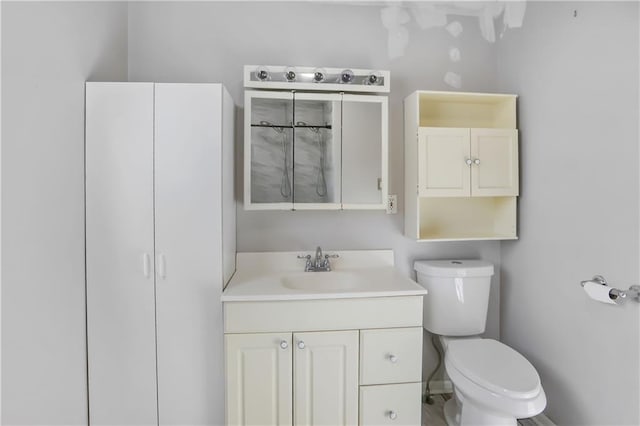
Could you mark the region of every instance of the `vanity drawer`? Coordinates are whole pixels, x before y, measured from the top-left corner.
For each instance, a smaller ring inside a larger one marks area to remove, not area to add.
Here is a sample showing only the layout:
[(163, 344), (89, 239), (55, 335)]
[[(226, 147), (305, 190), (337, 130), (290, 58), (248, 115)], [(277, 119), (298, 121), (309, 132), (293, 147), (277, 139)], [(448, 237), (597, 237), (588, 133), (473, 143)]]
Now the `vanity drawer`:
[(359, 424), (363, 426), (393, 425), (420, 426), (421, 420), (421, 383), (410, 383), (370, 386), (360, 386), (360, 407)]
[(422, 345), (423, 331), (422, 327), (362, 330), (360, 334), (360, 385), (367, 385), (406, 382), (420, 382), (422, 377)]

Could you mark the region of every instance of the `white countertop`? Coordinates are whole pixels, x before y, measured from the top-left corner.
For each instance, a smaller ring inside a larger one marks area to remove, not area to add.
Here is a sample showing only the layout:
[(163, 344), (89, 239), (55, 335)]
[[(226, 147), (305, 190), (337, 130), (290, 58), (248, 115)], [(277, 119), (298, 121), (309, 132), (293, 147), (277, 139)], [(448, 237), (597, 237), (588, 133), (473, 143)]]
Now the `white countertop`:
[(393, 252), (389, 250), (345, 251), (335, 251), (327, 250), (326, 253), (339, 255), (338, 259), (331, 259), (332, 272), (304, 272), (305, 259), (297, 259), (297, 255), (314, 253), (289, 252), (237, 253), (237, 271), (223, 292), (221, 300), (225, 302), (328, 299), (425, 295), (427, 291), (411, 279), (401, 274), (393, 265)]

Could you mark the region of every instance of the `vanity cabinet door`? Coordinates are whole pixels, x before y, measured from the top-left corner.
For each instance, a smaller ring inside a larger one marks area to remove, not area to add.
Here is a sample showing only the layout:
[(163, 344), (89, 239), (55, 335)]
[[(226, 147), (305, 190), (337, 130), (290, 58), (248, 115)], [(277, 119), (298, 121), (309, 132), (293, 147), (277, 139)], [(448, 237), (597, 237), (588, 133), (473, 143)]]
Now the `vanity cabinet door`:
[(294, 424), (299, 425), (353, 425), (358, 423), (358, 375), (359, 331), (348, 331), (297, 333), (293, 337), (294, 349)]
[(226, 405), (226, 424), (235, 426), (242, 425), (292, 425), (292, 341), (290, 333), (225, 334)]

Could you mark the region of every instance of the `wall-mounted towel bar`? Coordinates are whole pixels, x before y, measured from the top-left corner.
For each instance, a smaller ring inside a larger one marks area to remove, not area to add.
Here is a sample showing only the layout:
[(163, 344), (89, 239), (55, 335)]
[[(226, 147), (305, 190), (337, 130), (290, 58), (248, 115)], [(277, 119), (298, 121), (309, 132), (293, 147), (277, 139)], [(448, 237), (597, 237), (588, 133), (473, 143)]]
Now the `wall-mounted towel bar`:
[[(584, 288), (588, 295), (593, 299), (601, 302), (608, 303), (618, 304), (627, 299), (631, 299), (640, 302), (640, 285), (631, 285), (628, 290), (622, 290), (615, 288), (609, 286), (605, 278), (600, 275), (596, 275), (590, 280), (581, 281), (580, 285)], [(607, 296), (609, 300), (606, 300)]]

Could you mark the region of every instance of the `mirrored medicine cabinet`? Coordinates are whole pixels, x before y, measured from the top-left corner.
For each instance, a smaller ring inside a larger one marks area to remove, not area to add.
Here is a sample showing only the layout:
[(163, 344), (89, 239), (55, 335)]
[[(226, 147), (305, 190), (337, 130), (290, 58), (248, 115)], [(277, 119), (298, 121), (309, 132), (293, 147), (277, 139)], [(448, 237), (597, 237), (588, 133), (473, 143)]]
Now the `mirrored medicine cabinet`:
[(244, 208), (249, 210), (317, 210), (366, 209), (385, 209), (387, 196), (388, 120), (388, 101), (386, 96), (341, 93), (284, 91), (246, 90), (245, 95)]

